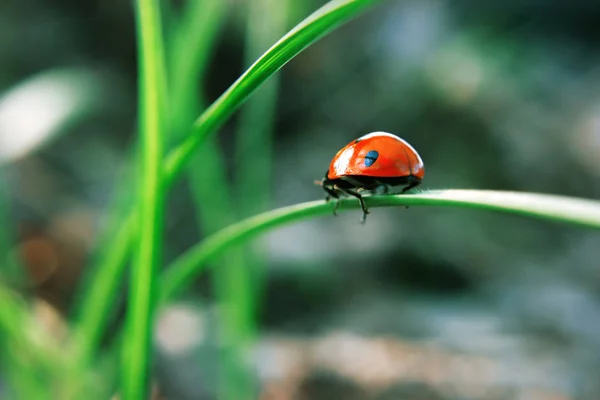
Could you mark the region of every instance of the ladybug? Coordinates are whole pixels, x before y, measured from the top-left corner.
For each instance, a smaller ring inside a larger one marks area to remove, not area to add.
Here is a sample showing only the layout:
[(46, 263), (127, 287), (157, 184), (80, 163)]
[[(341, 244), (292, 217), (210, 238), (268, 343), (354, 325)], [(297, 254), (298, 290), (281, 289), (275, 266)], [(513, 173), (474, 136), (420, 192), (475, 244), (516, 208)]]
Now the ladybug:
[[(353, 141), (341, 149), (332, 160), (328, 170), (320, 183), (327, 194), (326, 202), (333, 198), (338, 199), (344, 194), (353, 196), (359, 199), (363, 214), (361, 222), (364, 223), (369, 212), (366, 206), (362, 195), (364, 192), (373, 193), (382, 192), (386, 194), (390, 193), (391, 187), (404, 185), (401, 194), (419, 185), (424, 177), (424, 165), (422, 159), (416, 151), (409, 143), (395, 135), (384, 132), (374, 132), (365, 135)], [(334, 211), (335, 216), (339, 201), (335, 206)]]

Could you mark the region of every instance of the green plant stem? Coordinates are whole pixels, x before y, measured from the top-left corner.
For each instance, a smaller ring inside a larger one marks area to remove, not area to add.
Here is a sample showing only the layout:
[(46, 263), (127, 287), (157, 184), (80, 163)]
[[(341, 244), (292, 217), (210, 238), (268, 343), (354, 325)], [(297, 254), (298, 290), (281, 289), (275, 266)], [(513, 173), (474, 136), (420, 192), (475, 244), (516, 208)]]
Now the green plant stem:
[[(366, 198), (367, 207), (400, 206), (432, 206), (469, 208), (511, 213), (533, 218), (537, 218), (600, 229), (600, 202), (591, 200), (544, 194), (477, 190), (442, 190), (438, 191), (427, 191), (412, 195), (378, 196)], [(204, 270), (208, 261), (231, 247), (255, 238), (276, 228), (299, 221), (323, 215), (331, 214), (333, 204), (320, 201), (313, 201), (273, 210), (241, 221), (215, 234), (187, 251), (167, 268), (161, 282), (161, 298), (165, 300), (177, 293)], [(354, 199), (342, 199), (339, 210), (360, 208), (358, 202)]]
[(161, 259), (161, 239), (163, 215), (164, 191), (161, 178), (162, 141), (163, 139), (165, 87), (164, 55), (160, 13), (158, 3), (152, 0), (137, 0), (136, 5), (140, 75), (139, 103), (141, 150), (140, 158), (141, 162), (138, 202), (139, 216), (137, 220), (138, 241), (131, 273), (130, 288), (126, 318), (121, 380), (121, 399), (126, 400), (142, 400), (147, 398), (149, 386), (149, 370), (151, 358), (151, 343), (155, 304), (155, 284), (158, 265)]
[[(167, 157), (163, 165), (163, 180), (166, 187), (178, 177), (187, 160), (209, 135), (215, 132), (243, 102), (248, 96), (273, 74), (308, 46), (343, 23), (358, 15), (362, 11), (380, 0), (335, 0), (327, 4), (300, 23), (270, 49), (208, 109), (196, 121), (189, 137)], [(99, 275), (113, 277), (112, 279), (94, 280), (92, 285), (95, 289), (81, 300), (83, 310), (93, 309), (97, 312), (77, 325), (81, 332), (82, 348), (90, 350), (83, 353), (82, 358), (92, 359), (97, 348), (97, 341), (105, 327), (107, 318), (113, 299), (108, 296), (97, 296), (98, 293), (114, 293), (122, 275), (130, 244), (134, 242), (135, 224), (133, 211), (115, 235), (115, 240), (107, 247), (104, 262), (97, 269)]]

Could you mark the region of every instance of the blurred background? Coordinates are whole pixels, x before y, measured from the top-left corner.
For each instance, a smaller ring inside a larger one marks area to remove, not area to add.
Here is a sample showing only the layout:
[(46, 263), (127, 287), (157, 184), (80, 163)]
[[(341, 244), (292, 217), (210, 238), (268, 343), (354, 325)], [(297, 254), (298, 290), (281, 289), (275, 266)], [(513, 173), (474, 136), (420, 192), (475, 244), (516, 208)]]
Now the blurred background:
[[(253, 286), (252, 351), (248, 360), (263, 399), (600, 399), (600, 232), (470, 209), (376, 208), (362, 227), (358, 210), (320, 218), (280, 229), (243, 249)], [(220, 130), (217, 143), (224, 155), (224, 169), (207, 161), (200, 172), (224, 185), (238, 180), (240, 158), (253, 159), (267, 171), (255, 199), (233, 197), (234, 220), (273, 208), (324, 198), (324, 193), (314, 182), (322, 177), (333, 155), (350, 140), (372, 131), (387, 131), (403, 137), (420, 152), (427, 173), (421, 188), (464, 188), (530, 191), (597, 199), (600, 193), (600, 3), (595, 1), (481, 2), (432, 0), (388, 1), (378, 5), (315, 44), (284, 67), (271, 85), (272, 109), (250, 104), (272, 134), (269, 153), (239, 144), (245, 108)], [(89, 267), (123, 176), (131, 167), (136, 138), (137, 84), (135, 29), (132, 2), (116, 0), (98, 2), (26, 0), (0, 3), (0, 144), (3, 259), (20, 258), (30, 279), (26, 285), (13, 283), (10, 267), (1, 274), (8, 286), (35, 294), (37, 314), (60, 336), (68, 329), (64, 322), (77, 301), (77, 284)], [(217, 333), (212, 329), (218, 310), (218, 279), (210, 274), (160, 312), (156, 333), (156, 382), (167, 399), (213, 398)], [(273, 39), (248, 51), (246, 0), (229, 0), (220, 12), (222, 20), (200, 85), (192, 87), (206, 103), (216, 99), (270, 43), (325, 2), (282, 2), (264, 12), (266, 36)], [(211, 232), (190, 215), (203, 215), (193, 199), (193, 182), (181, 178), (170, 193), (166, 224), (165, 264)], [(113, 335), (124, 311), (121, 303), (115, 307), (116, 318), (106, 340)], [(186, 8), (185, 0), (174, 2), (173, 13)], [(221, 203), (211, 202), (205, 212), (218, 212)], [(215, 262), (215, 272), (229, 261), (225, 258)], [(241, 180), (248, 185), (251, 191), (255, 177)]]

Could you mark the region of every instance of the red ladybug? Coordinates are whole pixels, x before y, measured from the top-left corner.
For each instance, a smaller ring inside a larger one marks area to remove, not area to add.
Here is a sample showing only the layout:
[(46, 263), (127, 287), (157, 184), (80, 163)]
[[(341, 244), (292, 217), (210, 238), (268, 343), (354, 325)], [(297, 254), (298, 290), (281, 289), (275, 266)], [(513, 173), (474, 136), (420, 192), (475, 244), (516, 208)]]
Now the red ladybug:
[[(361, 222), (364, 223), (369, 212), (363, 200), (362, 193), (367, 192), (373, 193), (381, 191), (385, 194), (389, 193), (391, 187), (405, 185), (401, 192), (401, 194), (420, 184), (424, 176), (424, 163), (414, 148), (404, 140), (392, 134), (384, 132), (373, 132), (354, 140), (339, 151), (332, 160), (328, 170), (321, 182), (322, 187), (327, 193), (326, 202), (333, 198), (338, 199), (341, 194), (351, 195), (359, 199), (363, 214)], [(334, 208), (335, 215), (338, 204)]]

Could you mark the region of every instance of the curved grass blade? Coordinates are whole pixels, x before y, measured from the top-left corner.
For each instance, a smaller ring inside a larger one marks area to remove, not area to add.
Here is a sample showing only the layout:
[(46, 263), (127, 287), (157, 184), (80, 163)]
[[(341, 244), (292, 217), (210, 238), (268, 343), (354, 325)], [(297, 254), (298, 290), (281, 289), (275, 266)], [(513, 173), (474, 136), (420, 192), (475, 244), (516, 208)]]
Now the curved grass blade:
[[(474, 190), (441, 190), (424, 192), (412, 195), (378, 196), (366, 198), (367, 206), (372, 207), (395, 206), (434, 206), (472, 208), (503, 212), (600, 229), (600, 202), (577, 198), (544, 194)], [(239, 222), (213, 235), (186, 252), (168, 267), (161, 281), (161, 296), (163, 300), (173, 295), (187, 285), (204, 270), (209, 260), (235, 245), (250, 240), (279, 227), (310, 218), (331, 213), (333, 204), (320, 201), (314, 201), (282, 208), (264, 213)], [(340, 209), (359, 208), (358, 202), (353, 199), (342, 199)]]
[(290, 31), (276, 43), (261, 57), (224, 93), (197, 119), (189, 136), (181, 145), (169, 153), (165, 163), (165, 167), (163, 176), (166, 182), (170, 182), (179, 175), (182, 169), (192, 154), (210, 134), (214, 133), (260, 85), (303, 50), (332, 30), (354, 17), (362, 11), (381, 0), (333, 0), (308, 17)]

